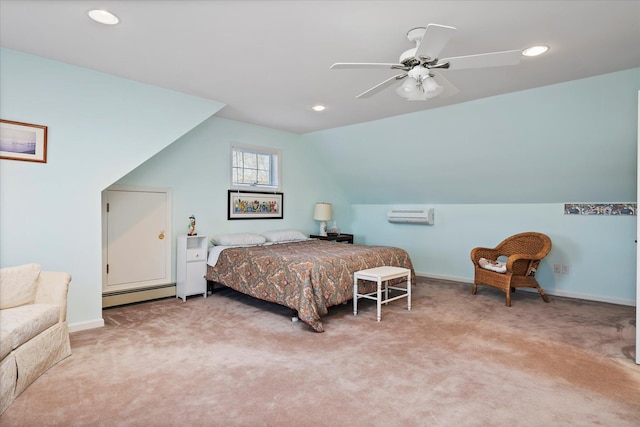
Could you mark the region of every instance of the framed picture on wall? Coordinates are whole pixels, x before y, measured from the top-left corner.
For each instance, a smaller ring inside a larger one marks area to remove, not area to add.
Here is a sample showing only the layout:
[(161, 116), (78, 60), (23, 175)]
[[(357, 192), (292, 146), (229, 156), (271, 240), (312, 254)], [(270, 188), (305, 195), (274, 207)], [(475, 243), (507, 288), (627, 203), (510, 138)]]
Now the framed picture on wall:
[(25, 123), (5, 120), (0, 120), (0, 159), (4, 159), (17, 160), (46, 163), (47, 155), (47, 127), (39, 125)]
[(228, 190), (228, 220), (249, 219), (283, 219), (283, 193), (273, 192), (247, 192), (235, 190)]

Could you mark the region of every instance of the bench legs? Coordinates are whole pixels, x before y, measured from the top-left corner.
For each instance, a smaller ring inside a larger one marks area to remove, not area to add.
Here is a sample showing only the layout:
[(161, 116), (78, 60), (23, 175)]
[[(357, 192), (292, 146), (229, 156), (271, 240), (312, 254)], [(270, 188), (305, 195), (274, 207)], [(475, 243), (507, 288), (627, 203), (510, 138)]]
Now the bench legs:
[[(361, 298), (371, 299), (376, 301), (376, 318), (379, 323), (381, 319), (381, 310), (382, 304), (386, 304), (400, 298), (407, 298), (407, 310), (411, 311), (411, 271), (407, 269), (394, 268), (393, 273), (386, 274), (378, 273), (373, 273), (377, 270), (381, 268), (384, 269), (389, 267), (381, 267), (379, 268), (359, 271), (354, 273), (353, 308), (354, 317), (357, 315), (357, 301)], [(362, 295), (358, 291), (358, 280), (376, 281), (377, 286), (376, 291)], [(388, 281), (399, 277), (406, 277), (406, 288), (393, 286), (389, 286)], [(389, 289), (401, 291), (405, 293), (389, 298)], [(384, 289), (381, 287), (384, 281)]]

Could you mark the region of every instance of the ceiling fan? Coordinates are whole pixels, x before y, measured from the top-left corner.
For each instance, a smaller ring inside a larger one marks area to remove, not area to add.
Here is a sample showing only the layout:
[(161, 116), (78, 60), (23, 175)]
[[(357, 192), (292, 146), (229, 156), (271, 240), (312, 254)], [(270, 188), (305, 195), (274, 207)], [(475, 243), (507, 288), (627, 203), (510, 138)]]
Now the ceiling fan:
[(471, 55), (446, 58), (439, 58), (440, 53), (446, 45), (456, 30), (454, 27), (436, 24), (430, 24), (425, 27), (412, 28), (407, 34), (408, 41), (415, 42), (416, 47), (402, 53), (398, 63), (335, 63), (330, 68), (335, 69), (386, 68), (402, 71), (360, 94), (355, 98), (367, 98), (374, 95), (401, 80), (406, 79), (396, 90), (397, 94), (410, 101), (426, 100), (438, 96), (452, 96), (460, 91), (441, 74), (439, 70), (452, 69), (456, 70), (499, 66), (514, 65), (519, 64), (522, 53), (520, 50), (513, 50)]

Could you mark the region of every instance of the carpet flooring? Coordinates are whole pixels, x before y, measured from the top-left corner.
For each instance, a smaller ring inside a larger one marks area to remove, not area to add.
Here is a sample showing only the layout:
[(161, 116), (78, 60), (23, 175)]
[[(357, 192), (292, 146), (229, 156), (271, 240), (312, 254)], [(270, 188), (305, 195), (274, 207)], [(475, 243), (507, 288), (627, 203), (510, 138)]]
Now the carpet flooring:
[(516, 291), (510, 309), (504, 305), (504, 293), (482, 286), (473, 297), (470, 285), (419, 277), (413, 289), (412, 311), (407, 311), (404, 298), (383, 307), (381, 323), (375, 321), (375, 301), (360, 300), (358, 316), (353, 316), (351, 304), (333, 307), (323, 321), (326, 332), (316, 333), (303, 323), (290, 321), (290, 310), (221, 288), (207, 298), (191, 297), (186, 302), (173, 298), (103, 310), (104, 328), (71, 333), (72, 355), (38, 378), (0, 418), (0, 426), (443, 426), (638, 426), (640, 422), (640, 366), (635, 365), (635, 308), (552, 296), (548, 305), (535, 293)]

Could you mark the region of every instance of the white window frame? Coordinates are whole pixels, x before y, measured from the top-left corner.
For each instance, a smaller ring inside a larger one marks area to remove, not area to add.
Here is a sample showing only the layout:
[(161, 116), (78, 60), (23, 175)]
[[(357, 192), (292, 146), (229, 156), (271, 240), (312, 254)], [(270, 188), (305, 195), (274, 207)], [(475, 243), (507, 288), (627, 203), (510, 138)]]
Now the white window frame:
[[(230, 189), (251, 190), (281, 190), (281, 178), (282, 160), (281, 151), (277, 149), (265, 147), (232, 143), (230, 147), (229, 172), (230, 184)], [(234, 151), (240, 151), (253, 153), (270, 155), (272, 157), (271, 172), (271, 179), (272, 185), (250, 184), (234, 184), (233, 175), (234, 170), (233, 163), (233, 155)]]

